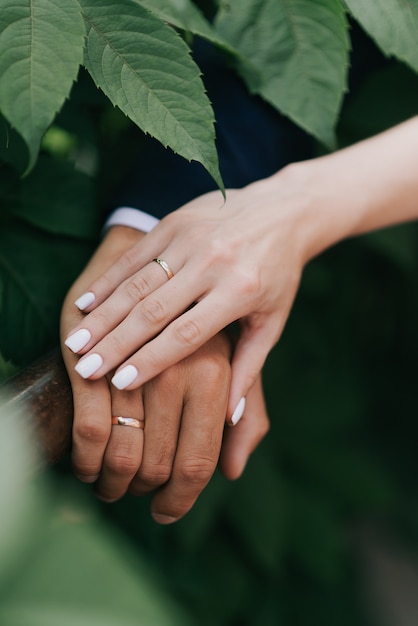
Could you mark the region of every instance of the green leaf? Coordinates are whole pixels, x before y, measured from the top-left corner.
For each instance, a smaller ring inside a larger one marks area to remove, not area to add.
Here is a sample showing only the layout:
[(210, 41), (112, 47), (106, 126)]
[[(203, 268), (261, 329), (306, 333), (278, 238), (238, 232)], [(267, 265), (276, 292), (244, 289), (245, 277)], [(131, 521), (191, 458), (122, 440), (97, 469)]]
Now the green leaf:
[(32, 167), (36, 159), (42, 137), (66, 98), (75, 79), (82, 59), (85, 30), (78, 0), (2, 0), (0, 15), (0, 110), (27, 143), (29, 151), (29, 162), (28, 169)]
[(177, 28), (185, 30), (194, 34), (197, 34), (209, 39), (217, 37), (209, 23), (198, 8), (189, 0), (135, 0), (141, 5), (156, 15), (161, 19)]
[(81, 271), (92, 251), (92, 243), (48, 234), (21, 221), (2, 220), (0, 224), (0, 282), (3, 286), (2, 306), (0, 312), (0, 349), (5, 359), (11, 359), (19, 365), (28, 363), (54, 345), (58, 344), (58, 328), (61, 305), (69, 286)]
[(161, 19), (173, 26), (177, 28), (207, 40), (231, 54), (236, 55), (235, 49), (228, 45), (226, 41), (220, 36), (206, 19), (198, 8), (189, 0), (139, 0), (139, 4), (147, 8)]
[(300, 126), (328, 146), (335, 145), (334, 130), (346, 86), (349, 46), (345, 13), (339, 0), (230, 0), (219, 13), (216, 23), (218, 31), (223, 38), (236, 48), (246, 61), (238, 65), (238, 69), (251, 91), (258, 94)]
[(36, 456), (33, 445), (34, 432), (29, 427), (31, 417), (26, 413), (26, 408), (12, 403), (8, 404), (8, 397), (2, 392), (0, 396), (0, 423), (2, 434), (0, 441), (0, 495), (2, 506), (0, 529), (0, 590), (9, 583), (16, 567), (21, 566), (24, 559), (29, 551), (33, 549), (33, 534), (41, 532), (42, 526), (47, 520), (43, 510), (49, 497), (48, 485), (46, 481), (39, 482), (30, 480)]
[(213, 112), (201, 81), (199, 69), (192, 59), (187, 45), (173, 29), (133, 0), (108, 3), (101, 0), (81, 0), (82, 7), (88, 30), (85, 63), (96, 84), (109, 98), (119, 108), (144, 131), (188, 160), (196, 160), (204, 166), (219, 186), (223, 188), (218, 166), (218, 159), (214, 141), (215, 137)]
[(71, 163), (47, 157), (41, 156), (34, 170), (21, 182), (18, 203), (10, 208), (11, 213), (40, 228), (50, 233), (67, 235), (84, 239), (91, 239), (98, 236), (99, 229), (99, 213), (95, 205), (95, 198), (93, 180), (81, 172), (76, 171)]
[(119, 533), (96, 514), (90, 500), (77, 497), (77, 490), (61, 476), (55, 491), (55, 504), (49, 507), (49, 517), (46, 521), (44, 535), (38, 533), (30, 537), (31, 541), (36, 541), (38, 549), (32, 553), (20, 570), (19, 577), (14, 577), (0, 599), (0, 623), (9, 626), (109, 626), (116, 624), (123, 626), (190, 626), (189, 617), (156, 575), (140, 550), (135, 550)]
[[(0, 352), (0, 383), (12, 377), (17, 371), (17, 367), (11, 362), (4, 359)], [(1, 307), (1, 282), (0, 284), (0, 309)]]
[(418, 47), (417, 43), (418, 23), (418, 0), (411, 0), (407, 2), (403, 0), (376, 0), (369, 2), (362, 0), (344, 0), (355, 18), (376, 42), (383, 52), (387, 55), (392, 55), (405, 62), (416, 71), (418, 71)]
[[(384, 131), (416, 115), (418, 98), (418, 75), (403, 63), (399, 61), (393, 61), (385, 64), (367, 78), (350, 96), (344, 105), (338, 129), (340, 147), (354, 143)], [(387, 94), (396, 94), (396, 98), (389, 98)]]

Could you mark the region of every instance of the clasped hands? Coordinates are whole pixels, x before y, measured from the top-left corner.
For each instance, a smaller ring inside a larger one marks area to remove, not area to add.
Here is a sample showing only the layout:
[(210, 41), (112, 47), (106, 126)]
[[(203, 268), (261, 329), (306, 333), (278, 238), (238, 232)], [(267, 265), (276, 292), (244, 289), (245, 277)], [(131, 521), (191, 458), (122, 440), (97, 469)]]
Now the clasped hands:
[[(235, 480), (242, 472), (249, 456), (267, 432), (269, 426), (259, 376), (248, 394), (242, 420), (233, 428), (225, 428), (231, 376), (231, 344), (226, 332), (220, 332), (188, 356), (153, 377), (151, 373), (146, 382), (128, 391), (119, 389), (111, 383), (112, 369), (93, 380), (83, 378), (74, 370), (79, 358), (63, 344), (74, 329), (82, 327), (87, 318), (73, 303), (93, 285), (107, 280), (103, 276), (114, 268), (123, 256), (141, 248), (146, 241), (143, 234), (129, 228), (116, 226), (111, 229), (86, 268), (67, 294), (61, 315), (61, 332), (63, 354), (73, 391), (74, 413), (72, 460), (75, 474), (84, 482), (93, 483), (97, 497), (109, 503), (120, 498), (127, 492), (139, 496), (154, 492), (151, 504), (151, 513), (155, 521), (164, 524), (172, 523), (188, 512), (218, 466), (227, 478)], [(105, 328), (122, 314), (117, 294), (112, 300), (109, 318), (106, 312), (97, 316), (91, 327)], [(112, 416), (124, 416), (139, 420), (144, 429), (112, 424)], [(162, 284), (168, 281), (162, 269), (154, 263), (155, 278)], [(131, 298), (138, 299), (137, 286), (130, 290)], [(134, 333), (126, 342), (137, 340)]]

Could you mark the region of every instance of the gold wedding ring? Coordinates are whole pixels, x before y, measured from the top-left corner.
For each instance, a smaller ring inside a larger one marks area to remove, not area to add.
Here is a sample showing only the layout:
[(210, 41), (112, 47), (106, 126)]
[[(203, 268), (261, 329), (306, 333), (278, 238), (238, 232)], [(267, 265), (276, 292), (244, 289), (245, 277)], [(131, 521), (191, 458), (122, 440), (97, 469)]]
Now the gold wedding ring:
[(130, 417), (116, 416), (112, 416), (112, 425), (117, 425), (128, 426), (133, 428), (144, 429), (144, 420), (139, 420), (135, 418)]
[(166, 262), (162, 259), (158, 257), (156, 258), (154, 258), (153, 261), (159, 264), (165, 272), (169, 280), (170, 279), (174, 276), (174, 274)]

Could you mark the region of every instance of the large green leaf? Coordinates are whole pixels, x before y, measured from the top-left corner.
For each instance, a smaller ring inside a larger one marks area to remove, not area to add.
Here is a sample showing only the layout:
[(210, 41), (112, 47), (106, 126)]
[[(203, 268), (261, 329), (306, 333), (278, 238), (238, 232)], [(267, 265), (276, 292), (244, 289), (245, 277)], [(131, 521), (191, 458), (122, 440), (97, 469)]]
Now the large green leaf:
[(374, 0), (370, 3), (366, 0), (345, 0), (346, 3), (353, 15), (357, 20), (371, 36), (386, 55), (392, 55), (407, 63), (416, 71), (418, 71), (418, 47), (417, 43), (418, 23), (418, 0), (381, 0)]
[(85, 29), (78, 0), (2, 0), (0, 15), (0, 109), (4, 115), (25, 140), (29, 149), (29, 168), (34, 164), (43, 135), (68, 95), (82, 59)]
[[(11, 200), (9, 208), (9, 212), (50, 233), (60, 234), (90, 240), (97, 236), (99, 231), (99, 212), (96, 206), (94, 188), (92, 179), (75, 169), (70, 162), (52, 158), (41, 155), (33, 171), (24, 179), (20, 182), (15, 201)], [(0, 201), (2, 200), (1, 187), (0, 189)]]
[[(6, 361), (2, 356), (0, 351), (0, 383), (10, 378), (16, 373), (17, 369), (15, 365), (10, 361)], [(1, 298), (0, 300), (0, 308), (1, 306)], [(0, 292), (1, 290), (1, 283), (0, 285)]]
[(196, 5), (190, 0), (136, 0), (143, 6), (147, 8), (163, 20), (177, 28), (206, 39), (231, 54), (235, 56), (236, 52), (215, 30), (203, 15)]
[(214, 140), (215, 136), (213, 112), (201, 81), (199, 69), (190, 56), (189, 48), (177, 33), (169, 26), (133, 0), (125, 0), (109, 3), (102, 0), (81, 0), (88, 32), (85, 59), (86, 66), (96, 83), (116, 106), (120, 109), (144, 131), (188, 160), (196, 160), (204, 166), (221, 188), (222, 183), (218, 167), (218, 161)]
[(339, 0), (231, 0), (219, 13), (216, 24), (220, 35), (237, 49), (246, 60), (237, 67), (251, 90), (260, 95), (288, 117), (328, 146), (334, 145), (334, 128), (346, 87), (346, 77), (348, 64), (349, 41), (344, 10)]
[(30, 417), (22, 407), (12, 403), (8, 403), (8, 396), (1, 389), (0, 396), (0, 422), (2, 433), (0, 440), (0, 496), (2, 504), (0, 523), (0, 591), (8, 585), (16, 567), (22, 567), (22, 563), (27, 559), (28, 552), (32, 550), (34, 533), (41, 533), (43, 526), (48, 519), (44, 513), (44, 509), (49, 497), (48, 485), (44, 481), (41, 486), (38, 482), (28, 480), (37, 461), (33, 445), (34, 432), (30, 428)]
[(0, 586), (0, 623), (5, 626), (101, 626), (190, 626), (191, 620), (144, 557), (141, 550), (134, 552), (130, 543), (123, 539), (120, 534), (97, 515), (90, 501), (81, 497), (81, 488), (71, 488), (71, 483), (62, 479), (54, 492), (55, 500), (54, 504), (45, 509), (50, 518), (46, 521), (44, 535), (38, 532), (30, 538), (38, 545), (19, 572), (19, 576), (14, 576), (2, 595)]
[(0, 350), (6, 360), (11, 359), (18, 365), (28, 363), (54, 345), (58, 343), (58, 323), (61, 304), (68, 289), (85, 264), (91, 252), (92, 245), (82, 241), (49, 234), (22, 221), (5, 219), (0, 222), (0, 282), (3, 286), (2, 306), (0, 312)]
[(191, 0), (157, 0), (136, 0), (138, 3), (157, 15), (163, 20), (176, 27), (204, 37), (209, 39), (216, 38), (216, 34), (209, 23), (198, 8), (193, 4)]

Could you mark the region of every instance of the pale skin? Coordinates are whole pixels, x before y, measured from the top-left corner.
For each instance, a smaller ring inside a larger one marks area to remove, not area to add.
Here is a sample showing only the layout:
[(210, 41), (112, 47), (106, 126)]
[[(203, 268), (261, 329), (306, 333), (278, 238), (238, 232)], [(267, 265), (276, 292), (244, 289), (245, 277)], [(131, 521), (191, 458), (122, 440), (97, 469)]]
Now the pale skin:
[[(418, 214), (418, 118), (416, 117), (388, 131), (351, 147), (329, 155), (289, 166), (272, 176), (237, 190), (227, 190), (226, 202), (217, 191), (199, 197), (168, 216), (138, 246), (134, 245), (98, 278), (88, 284), (86, 291), (93, 295), (94, 301), (84, 310), (90, 314), (73, 327), (69, 335), (86, 328), (90, 334), (90, 340), (77, 352), (82, 366), (91, 355), (100, 355), (100, 365), (93, 371), (82, 374), (95, 381), (117, 368), (113, 383), (122, 388), (133, 390), (198, 349), (234, 320), (239, 322), (240, 334), (232, 360), (232, 377), (226, 419), (231, 418), (241, 399), (245, 398), (259, 375), (267, 354), (279, 339), (293, 303), (303, 269), (311, 259), (341, 240), (395, 224), (416, 219)], [(170, 281), (152, 259), (162, 257), (175, 273)]]
[[(155, 491), (151, 506), (151, 513), (156, 522), (165, 524), (174, 522), (188, 512), (218, 466), (227, 478), (235, 479), (242, 473), (249, 456), (267, 432), (269, 425), (259, 378), (249, 395), (242, 419), (234, 428), (224, 428), (230, 380), (230, 342), (225, 333), (220, 333), (193, 354), (133, 391), (120, 391), (110, 384), (107, 376), (93, 381), (83, 379), (74, 372), (76, 357), (63, 345), (63, 355), (72, 386), (74, 401), (74, 418), (72, 460), (75, 474), (84, 482), (93, 483), (97, 496), (108, 502), (116, 501), (127, 492), (140, 496)], [(113, 227), (84, 271), (71, 288), (63, 305), (61, 321), (61, 335), (64, 340), (70, 328), (79, 323), (84, 316), (73, 304), (75, 296), (111, 266), (125, 251), (143, 240), (144, 234), (126, 227)], [(143, 421), (144, 429), (110, 424), (112, 415), (130, 416)], [(156, 275), (161, 271), (155, 263)]]

